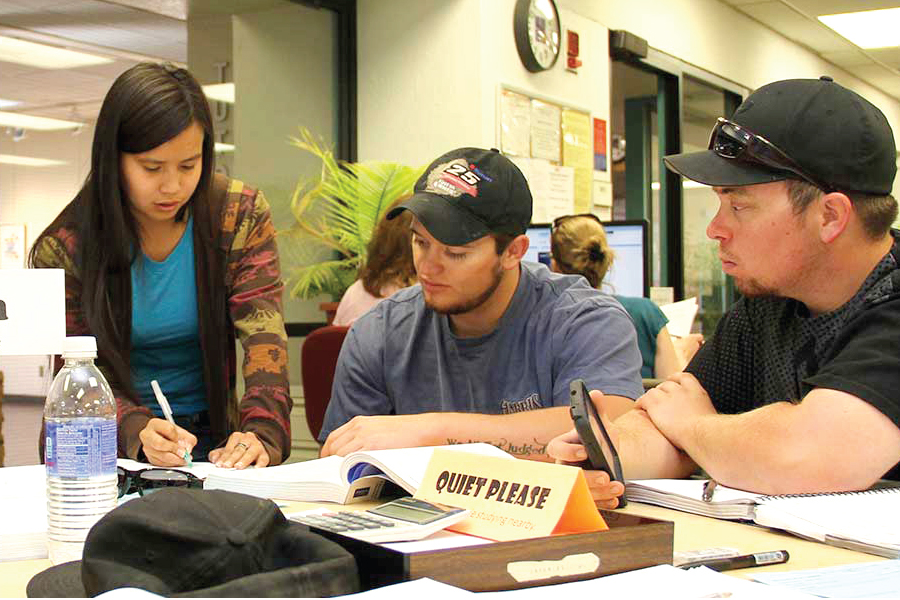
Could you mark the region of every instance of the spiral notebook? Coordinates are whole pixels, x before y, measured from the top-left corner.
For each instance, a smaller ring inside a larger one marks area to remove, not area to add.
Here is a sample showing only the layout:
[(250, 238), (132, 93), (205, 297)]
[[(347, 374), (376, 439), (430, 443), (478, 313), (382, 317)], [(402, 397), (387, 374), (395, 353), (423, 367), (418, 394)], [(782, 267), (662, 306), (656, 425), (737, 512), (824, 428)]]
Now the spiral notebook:
[(716, 518), (753, 521), (760, 525), (781, 529), (802, 537), (849, 549), (891, 558), (900, 558), (900, 488), (897, 483), (858, 492), (773, 496), (743, 491), (719, 485), (715, 490), (712, 500), (708, 502), (702, 500), (704, 480), (696, 479), (680, 480), (660, 479), (656, 480), (633, 480), (626, 483), (626, 498), (636, 502), (642, 502)]

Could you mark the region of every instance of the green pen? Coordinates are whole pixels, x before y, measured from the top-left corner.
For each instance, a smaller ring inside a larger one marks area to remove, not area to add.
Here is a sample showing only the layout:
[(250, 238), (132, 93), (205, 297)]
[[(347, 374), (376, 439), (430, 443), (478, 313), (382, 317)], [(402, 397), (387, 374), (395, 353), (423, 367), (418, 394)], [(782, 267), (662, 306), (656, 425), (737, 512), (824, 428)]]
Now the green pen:
[[(166, 398), (162, 392), (157, 381), (158, 380), (152, 380), (151, 385), (157, 401), (160, 406), (167, 421), (171, 423), (174, 427), (175, 424), (170, 406)], [(193, 466), (191, 455), (186, 448), (183, 456), (186, 466), (191, 467)]]

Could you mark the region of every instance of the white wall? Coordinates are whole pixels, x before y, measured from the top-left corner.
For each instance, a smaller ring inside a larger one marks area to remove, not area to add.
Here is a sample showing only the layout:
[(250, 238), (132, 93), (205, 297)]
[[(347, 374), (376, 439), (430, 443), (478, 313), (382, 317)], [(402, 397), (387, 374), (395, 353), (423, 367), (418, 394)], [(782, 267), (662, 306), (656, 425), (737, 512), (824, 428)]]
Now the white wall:
[(75, 135), (71, 131), (55, 132), (28, 131), (24, 139), (17, 142), (4, 133), (0, 132), (0, 154), (8, 154), (65, 161), (64, 165), (45, 167), (35, 167), (0, 164), (0, 224), (26, 224), (26, 247), (29, 248), (35, 239), (43, 230), (72, 199), (82, 185), (90, 169), (90, 155), (93, 132), (92, 122)]
[(525, 93), (593, 112), (597, 116), (608, 120), (609, 90), (608, 32), (604, 26), (561, 8), (562, 23), (580, 34), (582, 65), (577, 75), (565, 71), (565, 48), (553, 69), (537, 74), (526, 71), (519, 58), (513, 36), (513, 14), (515, 0), (376, 0), (358, 0), (359, 160), (394, 160), (414, 165), (426, 164), (446, 150), (467, 145), (486, 147), (497, 146), (497, 95), (500, 85), (510, 86)]
[(482, 69), (485, 62), (494, 58), (482, 56), (480, 30), (485, 24), (480, 17), (480, 0), (390, 0), (359, 0), (357, 20), (358, 42), (358, 160), (390, 160), (412, 165), (425, 165), (445, 151), (455, 147), (484, 145), (485, 106), (482, 102)]
[[(262, 190), (272, 207), (273, 220), (278, 229), (286, 229), (294, 222), (290, 207), (290, 197), (299, 179), (317, 177), (322, 164), (310, 154), (288, 144), (289, 137), (297, 135), (299, 126), (306, 127), (329, 143), (335, 139), (337, 102), (335, 78), (336, 69), (335, 16), (332, 11), (315, 9), (287, 2), (281, 7), (233, 16), (232, 51), (236, 89), (236, 103), (234, 107), (234, 144), (233, 175)], [(324, 322), (325, 316), (317, 305), (331, 298), (304, 301), (291, 299), (287, 290), (284, 296), (285, 317), (288, 322)], [(283, 238), (279, 243), (282, 270), (285, 275), (296, 259)]]
[(557, 0), (557, 4), (613, 29), (624, 29), (646, 39), (650, 46), (717, 75), (751, 89), (775, 80), (791, 78), (816, 78), (824, 74), (832, 75), (836, 81), (864, 96), (884, 112), (899, 140), (900, 136), (900, 102), (854, 77), (851, 73), (825, 61), (810, 51), (769, 29), (719, 0), (630, 0), (626, 1), (570, 0)]

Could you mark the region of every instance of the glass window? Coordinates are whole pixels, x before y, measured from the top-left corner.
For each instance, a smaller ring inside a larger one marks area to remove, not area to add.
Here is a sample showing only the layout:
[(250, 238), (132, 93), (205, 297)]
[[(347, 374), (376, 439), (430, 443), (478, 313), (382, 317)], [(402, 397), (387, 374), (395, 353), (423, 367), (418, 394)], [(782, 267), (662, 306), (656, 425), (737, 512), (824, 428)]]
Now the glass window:
[[(718, 321), (729, 305), (730, 289), (718, 258), (718, 244), (706, 236), (706, 227), (718, 211), (718, 199), (710, 187), (682, 178), (683, 194), (683, 229), (682, 236), (684, 263), (684, 297), (698, 297), (699, 311), (694, 326), (707, 337), (712, 334)], [(726, 99), (724, 91), (708, 85), (698, 80), (685, 76), (683, 80), (683, 114), (681, 134), (684, 153), (707, 149), (710, 132), (717, 118), (724, 115)]]

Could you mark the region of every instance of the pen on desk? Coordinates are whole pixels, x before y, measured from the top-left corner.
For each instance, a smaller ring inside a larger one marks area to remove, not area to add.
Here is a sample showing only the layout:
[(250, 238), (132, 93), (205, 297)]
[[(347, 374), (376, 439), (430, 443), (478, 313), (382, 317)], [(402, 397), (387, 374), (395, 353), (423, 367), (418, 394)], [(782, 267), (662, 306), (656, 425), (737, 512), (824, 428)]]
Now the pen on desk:
[[(175, 424), (170, 405), (161, 390), (157, 381), (158, 380), (151, 380), (151, 385), (157, 401), (167, 421), (173, 425)], [(190, 453), (185, 448), (183, 458), (187, 466), (193, 466)]]
[(684, 564), (679, 567), (683, 569), (702, 566), (705, 566), (713, 570), (721, 571), (785, 563), (789, 558), (789, 552), (785, 550), (778, 550), (731, 557), (702, 560)]
[(705, 502), (711, 502), (713, 497), (714, 492), (717, 485), (716, 481), (714, 479), (710, 479), (704, 483), (702, 495), (702, 500)]

